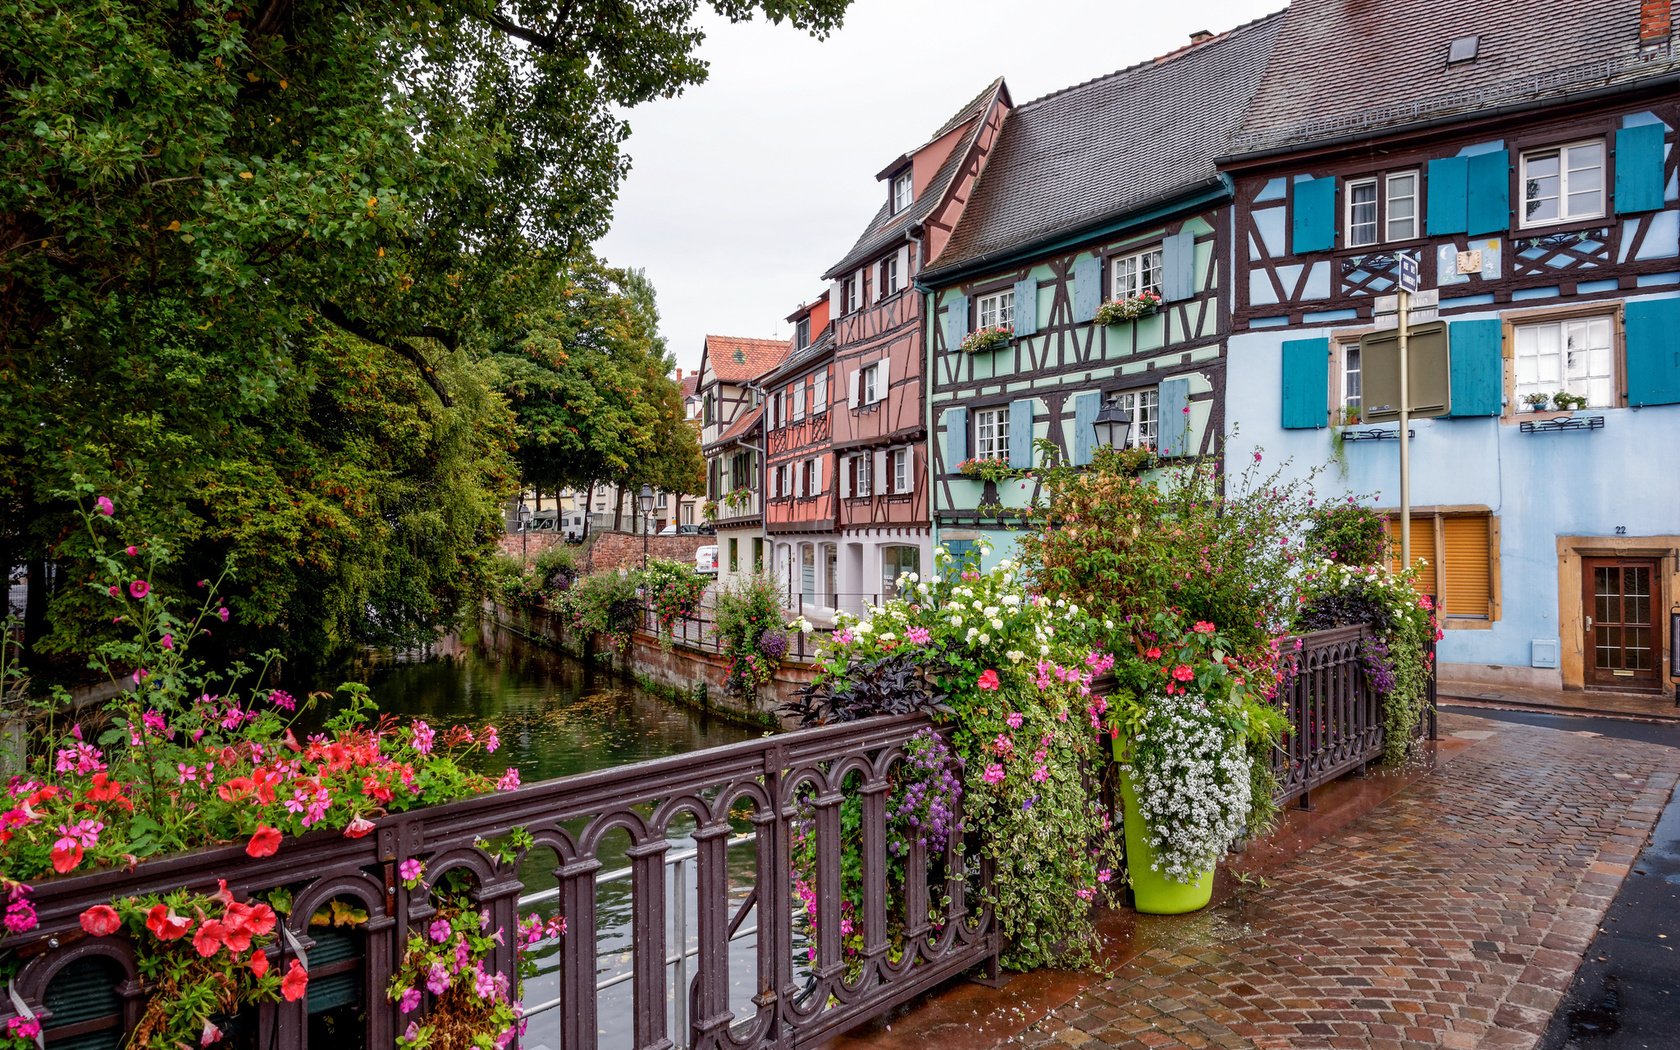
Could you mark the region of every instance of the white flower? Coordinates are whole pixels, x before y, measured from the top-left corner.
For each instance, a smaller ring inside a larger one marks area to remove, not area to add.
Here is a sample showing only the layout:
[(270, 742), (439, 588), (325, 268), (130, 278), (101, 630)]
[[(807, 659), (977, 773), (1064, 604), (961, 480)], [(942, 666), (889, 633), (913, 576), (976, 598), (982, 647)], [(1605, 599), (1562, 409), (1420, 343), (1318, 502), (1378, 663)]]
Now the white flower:
[(855, 628), (855, 632), (860, 635), (866, 635), (870, 633), (871, 629), (871, 624), (867, 621), (862, 621), (857, 624)]
[(989, 634), (982, 633), (978, 635), (978, 640), (981, 645), (988, 645), (991, 641)]
[(920, 578), (918, 573), (914, 572), (908, 572), (903, 575), (909, 582), (913, 583), (918, 582)]
[(917, 583), (917, 592), (922, 595), (926, 595), (929, 591), (929, 585), (925, 582)]
[(995, 630), (1003, 630), (1003, 623), (1001, 619), (994, 618), (990, 622), (991, 627)]
[(998, 616), (999, 612), (999, 608), (996, 606), (987, 606), (984, 610), (984, 615), (988, 618), (994, 618)]
[(1008, 594), (1002, 600), (1002, 604), (1007, 607), (1013, 608), (1019, 606), (1021, 601), (1020, 596), (1013, 594)]
[(1017, 649), (1012, 649), (1007, 652), (1006, 657), (1013, 663), (1019, 663), (1024, 659), (1025, 653)]
[(949, 621), (951, 626), (959, 628), (963, 626), (963, 618), (959, 615), (953, 615)]

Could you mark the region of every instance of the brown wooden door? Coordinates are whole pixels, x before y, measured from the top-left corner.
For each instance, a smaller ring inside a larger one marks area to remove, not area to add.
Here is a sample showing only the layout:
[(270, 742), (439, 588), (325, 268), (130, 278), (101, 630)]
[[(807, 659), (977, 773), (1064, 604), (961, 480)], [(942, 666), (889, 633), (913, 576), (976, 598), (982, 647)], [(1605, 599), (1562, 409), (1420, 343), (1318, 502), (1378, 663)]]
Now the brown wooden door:
[(1661, 640), (1654, 618), (1661, 603), (1657, 560), (1635, 558), (1583, 558), (1584, 622), (1586, 631), (1585, 678), (1586, 685), (1625, 689), (1660, 690)]

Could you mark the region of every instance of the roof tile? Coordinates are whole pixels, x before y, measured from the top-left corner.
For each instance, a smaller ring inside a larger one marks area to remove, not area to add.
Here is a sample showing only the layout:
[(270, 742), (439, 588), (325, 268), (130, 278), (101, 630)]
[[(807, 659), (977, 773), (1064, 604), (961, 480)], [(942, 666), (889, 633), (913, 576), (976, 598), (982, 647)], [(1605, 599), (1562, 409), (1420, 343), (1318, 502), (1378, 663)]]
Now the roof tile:
[(714, 335), (706, 335), (705, 340), (705, 356), (714, 375), (723, 382), (743, 383), (757, 378), (778, 365), (792, 348), (791, 340), (748, 338)]

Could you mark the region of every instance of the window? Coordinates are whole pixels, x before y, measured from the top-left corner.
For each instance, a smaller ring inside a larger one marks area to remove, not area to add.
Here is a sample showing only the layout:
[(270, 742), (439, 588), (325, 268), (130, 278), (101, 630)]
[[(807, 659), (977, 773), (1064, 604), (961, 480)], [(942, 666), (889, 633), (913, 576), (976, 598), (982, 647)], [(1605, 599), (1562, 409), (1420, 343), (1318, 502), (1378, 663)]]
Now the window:
[(1009, 456), (1009, 409), (1007, 405), (996, 408), (980, 410), (975, 413), (975, 443), (976, 459), (996, 458), (1008, 460)]
[(1132, 425), (1127, 433), (1126, 447), (1142, 447), (1154, 449), (1158, 447), (1158, 391), (1154, 388), (1126, 390), (1115, 395), (1117, 406), (1132, 417)]
[(1604, 145), (1601, 140), (1523, 152), (1521, 160), (1524, 208), (1522, 226), (1534, 226), (1566, 221), (1601, 217), (1605, 214)]
[(806, 414), (806, 389), (803, 381), (793, 385), (789, 393), (792, 403), (792, 410), (789, 418), (795, 422), (802, 421)]
[(883, 600), (889, 600), (898, 596), (898, 581), (900, 576), (906, 573), (920, 573), (919, 548), (912, 546), (892, 545), (881, 547), (882, 567), (882, 577), (881, 596)]
[(823, 414), (828, 409), (828, 374), (826, 370), (816, 374), (814, 382), (814, 393), (812, 411), (813, 416)]
[(976, 315), (977, 327), (982, 328), (1001, 327), (1012, 328), (1013, 314), (1013, 289), (981, 296), (976, 299)]
[(873, 364), (861, 369), (860, 376), (861, 400), (863, 404), (871, 404), (880, 399), (879, 382), (878, 384), (879, 375), (878, 370)]
[(683, 502), (680, 507), (680, 523), (686, 525), (690, 525), (694, 524), (694, 506), (692, 502)]
[(844, 283), (844, 290), (845, 312), (849, 314), (859, 309), (861, 298), (861, 281), (856, 277), (847, 279)]
[(662, 510), (668, 509), (669, 504), (669, 497), (667, 493), (663, 492), (659, 492), (656, 499), (656, 508)]
[[(1346, 184), (1345, 197), (1346, 246), (1351, 247), (1368, 247), (1383, 241), (1402, 241), (1418, 237), (1418, 172), (1411, 171), (1383, 176), (1351, 180)], [(1379, 197), (1379, 183), (1383, 189)]]
[(1341, 424), (1357, 423), (1362, 417), (1362, 394), (1361, 349), (1358, 343), (1342, 344), (1342, 362), (1340, 392)]
[(801, 319), (797, 322), (796, 329), (796, 349), (802, 349), (810, 344), (810, 321), (809, 316)]
[(763, 538), (754, 538), (752, 542), (753, 562), (753, 570), (756, 574), (764, 572), (764, 550), (765, 542)]
[(737, 453), (731, 459), (731, 489), (743, 489), (750, 486), (750, 453)]
[(872, 495), (872, 457), (868, 452), (853, 457), (856, 475), (854, 494), (859, 497), (866, 497)]
[[(1491, 514), (1483, 510), (1464, 513), (1425, 512), (1414, 512), (1411, 521), (1411, 556), (1414, 564), (1421, 560), (1427, 563), (1413, 585), (1419, 593), (1434, 596), (1448, 625), (1454, 621), (1498, 619), (1494, 598), (1497, 553), (1495, 525)], [(1400, 546), (1398, 518), (1388, 519), (1391, 567), (1399, 569)]]
[(814, 606), (816, 602), (816, 557), (814, 545), (809, 543), (800, 544), (800, 588), (799, 593), (802, 603)]
[(905, 493), (911, 491), (910, 472), (911, 452), (910, 448), (902, 448), (891, 451), (892, 493)]
[(1152, 291), (1159, 294), (1161, 290), (1162, 258), (1161, 249), (1157, 247), (1141, 252), (1114, 258), (1111, 264), (1111, 299), (1135, 297), (1145, 291)]
[(912, 203), (913, 189), (912, 172), (906, 171), (893, 179), (891, 188), (892, 198), (892, 212), (896, 214), (906, 208)]
[(896, 293), (899, 289), (898, 257), (896, 253), (881, 261), (879, 268), (880, 280), (880, 285), (877, 291), (877, 299), (883, 299)]
[(731, 537), (728, 541), (728, 571), (732, 573), (738, 571), (738, 556), (739, 542), (737, 537)]
[(1616, 407), (1617, 402), (1612, 320), (1607, 316), (1517, 325), (1513, 327), (1515, 379), (1514, 403), (1521, 404), (1525, 395), (1566, 392), (1586, 397), (1588, 408)]
[(805, 461), (808, 469), (807, 478), (807, 494), (814, 496), (823, 492), (823, 461), (818, 457)]

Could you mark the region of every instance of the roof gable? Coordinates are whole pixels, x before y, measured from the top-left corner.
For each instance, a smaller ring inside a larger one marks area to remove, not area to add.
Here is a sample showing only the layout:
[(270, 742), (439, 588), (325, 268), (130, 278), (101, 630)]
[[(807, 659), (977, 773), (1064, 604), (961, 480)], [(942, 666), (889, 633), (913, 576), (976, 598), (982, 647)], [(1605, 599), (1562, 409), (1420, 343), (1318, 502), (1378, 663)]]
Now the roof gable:
[(744, 383), (757, 378), (778, 365), (791, 349), (791, 341), (785, 340), (706, 335), (703, 353), (703, 370), (709, 370), (711, 377), (721, 382)]

